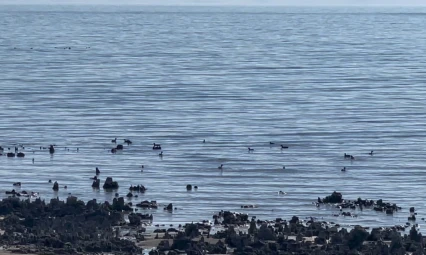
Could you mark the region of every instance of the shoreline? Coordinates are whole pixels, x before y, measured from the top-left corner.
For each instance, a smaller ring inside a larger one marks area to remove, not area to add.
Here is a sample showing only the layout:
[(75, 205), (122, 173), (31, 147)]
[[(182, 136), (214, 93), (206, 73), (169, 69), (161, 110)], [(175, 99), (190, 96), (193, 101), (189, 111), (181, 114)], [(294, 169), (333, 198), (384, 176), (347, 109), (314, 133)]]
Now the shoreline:
[[(213, 215), (211, 220), (188, 223), (182, 226), (164, 225), (153, 225), (152, 215), (136, 212), (134, 208), (125, 203), (123, 197), (115, 198), (112, 203), (99, 203), (95, 200), (84, 202), (71, 196), (64, 201), (53, 199), (48, 203), (39, 199), (33, 201), (12, 197), (0, 200), (0, 246), (7, 249), (0, 250), (0, 254), (34, 254), (108, 254), (163, 254), (167, 252), (171, 255), (185, 252), (189, 254), (202, 250), (209, 254), (257, 254), (261, 251), (273, 254), (281, 250), (310, 254), (344, 250), (370, 251), (379, 249), (376, 254), (386, 254), (393, 251), (413, 252), (423, 248), (426, 241), (418, 230), (418, 226), (415, 222), (415, 208), (409, 208), (412, 221), (405, 225), (375, 228), (363, 227), (358, 225), (351, 228), (347, 228), (337, 223), (323, 221), (312, 217), (306, 220), (294, 216), (288, 220), (279, 218), (272, 220), (261, 220), (247, 214), (227, 211), (221, 211)], [(350, 210), (355, 209), (379, 211), (388, 214), (402, 209), (395, 204), (378, 201), (357, 199), (352, 201), (343, 199), (340, 193), (334, 192), (330, 195), (316, 202), (317, 207), (324, 205), (338, 207), (342, 215), (351, 215)], [(410, 234), (402, 235), (408, 229)], [(167, 207), (173, 212), (173, 206)], [(18, 247), (14, 251), (9, 247)]]

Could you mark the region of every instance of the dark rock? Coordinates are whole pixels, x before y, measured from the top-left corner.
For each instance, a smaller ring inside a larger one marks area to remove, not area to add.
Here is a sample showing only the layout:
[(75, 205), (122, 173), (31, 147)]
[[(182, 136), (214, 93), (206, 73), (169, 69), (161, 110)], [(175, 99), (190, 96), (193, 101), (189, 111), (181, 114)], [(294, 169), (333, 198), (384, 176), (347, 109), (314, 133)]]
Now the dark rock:
[(157, 209), (158, 207), (158, 205), (156, 201), (143, 201), (140, 203), (135, 205), (138, 207), (145, 209)]
[(355, 228), (351, 230), (347, 239), (347, 244), (350, 250), (351, 249), (358, 249), (363, 243), (367, 238), (369, 236), (368, 232), (363, 229), (363, 228), (359, 226), (355, 226)]
[(58, 182), (55, 181), (52, 189), (55, 191), (58, 191), (59, 190), (59, 186)]
[(254, 219), (252, 219), (250, 223), (250, 228), (249, 226), (248, 233), (251, 235), (255, 235), (253, 234), (257, 233), (257, 228), (256, 223)]
[(157, 248), (160, 251), (166, 251), (170, 250), (171, 246), (170, 248), (170, 244), (168, 240), (162, 240), (159, 244)]
[(326, 197), (323, 199), (322, 200), (323, 203), (342, 203), (343, 199), (342, 198), (342, 194), (335, 191), (331, 194), (332, 195)]
[(291, 223), (295, 224), (299, 222), (299, 218), (297, 216), (293, 216), (291, 220), (290, 219), (290, 223)]
[(111, 177), (107, 177), (107, 178), (103, 186), (104, 189), (118, 189), (118, 187), (119, 187), (117, 182), (114, 182), (112, 178)]
[(421, 242), (422, 240), (422, 235), (419, 233), (417, 231), (415, 227), (416, 226), (412, 226), (411, 230), (410, 231), (409, 236), (411, 240), (417, 242)]
[(386, 214), (391, 215), (393, 214), (393, 209), (389, 209), (391, 208), (387, 209), (386, 210)]
[(128, 216), (129, 222), (129, 224), (135, 226), (139, 226), (141, 223), (141, 218), (138, 214), (132, 213), (131, 212)]
[(164, 210), (173, 211), (173, 206), (171, 202), (169, 205), (168, 203), (168, 206), (164, 208)]
[(94, 180), (92, 184), (92, 188), (94, 188), (99, 189), (100, 187), (100, 180), (98, 179), (96, 180)]
[(144, 193), (147, 189), (142, 185), (139, 185), (135, 186), (130, 186), (129, 190), (132, 191), (134, 191)]
[(199, 228), (198, 230), (198, 225), (196, 224), (186, 224), (185, 227), (185, 236), (188, 237), (192, 238), (197, 237), (200, 235)]
[(258, 231), (257, 236), (260, 240), (276, 240), (276, 236), (273, 230), (267, 227), (267, 224), (262, 224)]

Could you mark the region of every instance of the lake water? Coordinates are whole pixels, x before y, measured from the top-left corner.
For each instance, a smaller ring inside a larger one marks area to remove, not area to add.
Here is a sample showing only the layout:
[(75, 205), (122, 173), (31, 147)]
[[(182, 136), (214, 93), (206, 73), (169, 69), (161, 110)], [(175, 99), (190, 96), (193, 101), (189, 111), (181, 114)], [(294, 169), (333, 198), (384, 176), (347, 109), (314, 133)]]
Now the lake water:
[[(39, 192), (42, 198), (65, 197), (70, 193), (83, 199), (111, 200), (115, 193), (91, 190), (95, 167), (100, 167), (102, 184), (108, 175), (120, 184), (119, 195), (125, 195), (130, 185), (144, 184), (149, 191), (130, 201), (155, 200), (163, 204), (171, 203), (179, 209), (171, 214), (160, 209), (152, 211), (155, 223), (177, 223), (209, 219), (218, 210), (242, 211), (266, 219), (313, 216), (345, 224), (390, 225), (406, 223), (410, 205), (416, 207), (420, 217), (426, 217), (426, 85), (426, 32), (426, 9), (332, 8), (276, 8), (92, 7), (0, 6), (0, 102), (0, 145), (7, 148), (19, 143), (25, 146), (26, 158), (0, 157), (0, 187), (1, 197), (17, 181), (22, 182), (22, 190)], [(356, 218), (331, 216), (337, 211), (329, 207), (317, 208), (311, 203), (335, 190), (341, 192), (346, 199), (367, 198), (395, 202), (404, 210), (392, 216), (365, 210)], [(126, 137), (134, 142), (121, 153), (113, 155), (109, 150), (115, 137), (122, 143)], [(49, 179), (69, 187), (53, 193)], [(153, 142), (162, 144), (164, 155), (161, 159), (152, 148)], [(53, 157), (39, 146), (58, 145)], [(198, 185), (198, 191), (186, 192), (186, 184)], [(243, 204), (257, 204), (257, 209), (240, 209)], [(345, 152), (357, 157), (352, 162), (343, 158)], [(281, 151), (280, 144), (291, 147)], [(370, 150), (376, 151), (373, 156), (367, 155)], [(288, 194), (278, 196), (280, 189)], [(347, 172), (339, 171), (346, 165)], [(255, 148), (250, 154), (247, 147)]]

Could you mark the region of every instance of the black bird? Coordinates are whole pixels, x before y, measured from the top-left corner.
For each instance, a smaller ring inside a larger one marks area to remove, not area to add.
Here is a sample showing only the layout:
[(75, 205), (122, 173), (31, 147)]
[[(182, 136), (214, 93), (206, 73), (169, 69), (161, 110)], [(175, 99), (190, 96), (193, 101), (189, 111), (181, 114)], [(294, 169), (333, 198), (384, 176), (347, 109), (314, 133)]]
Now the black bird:
[(290, 147), (282, 145), (281, 144), (281, 149), (288, 149)]
[(372, 149), (371, 152), (368, 154), (372, 156), (374, 152)]

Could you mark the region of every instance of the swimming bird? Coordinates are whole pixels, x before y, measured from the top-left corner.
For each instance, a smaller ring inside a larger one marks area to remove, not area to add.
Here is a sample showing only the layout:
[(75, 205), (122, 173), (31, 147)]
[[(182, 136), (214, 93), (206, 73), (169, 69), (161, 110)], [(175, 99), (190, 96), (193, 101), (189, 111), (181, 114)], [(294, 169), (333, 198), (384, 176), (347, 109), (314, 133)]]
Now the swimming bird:
[(163, 156), (163, 152), (162, 150), (159, 154), (160, 158), (161, 157)]
[(276, 144), (273, 142), (269, 142), (270, 145)]
[(222, 164), (217, 168), (219, 169), (223, 169), (223, 164)]
[(372, 156), (374, 152), (372, 149), (371, 152), (368, 154)]
[(117, 138), (114, 139), (110, 141), (113, 143), (116, 143), (117, 142)]
[(203, 143), (205, 143), (205, 139), (204, 138)]
[(96, 175), (99, 175), (100, 173), (100, 171), (98, 167), (96, 167)]
[(141, 167), (143, 170), (144, 166), (144, 165), (142, 165)]
[(285, 165), (284, 167), (283, 165), (283, 169), (286, 169)]
[(255, 151), (254, 150), (253, 148), (248, 147), (248, 151), (251, 152)]
[(288, 149), (290, 147), (282, 145), (281, 144), (281, 149)]
[(341, 169), (342, 172), (346, 171), (346, 167), (345, 167)]
[(344, 157), (346, 158), (350, 158), (352, 156), (349, 154), (344, 153)]
[(126, 143), (128, 145), (132, 144), (132, 141), (128, 139), (124, 139), (124, 143)]

